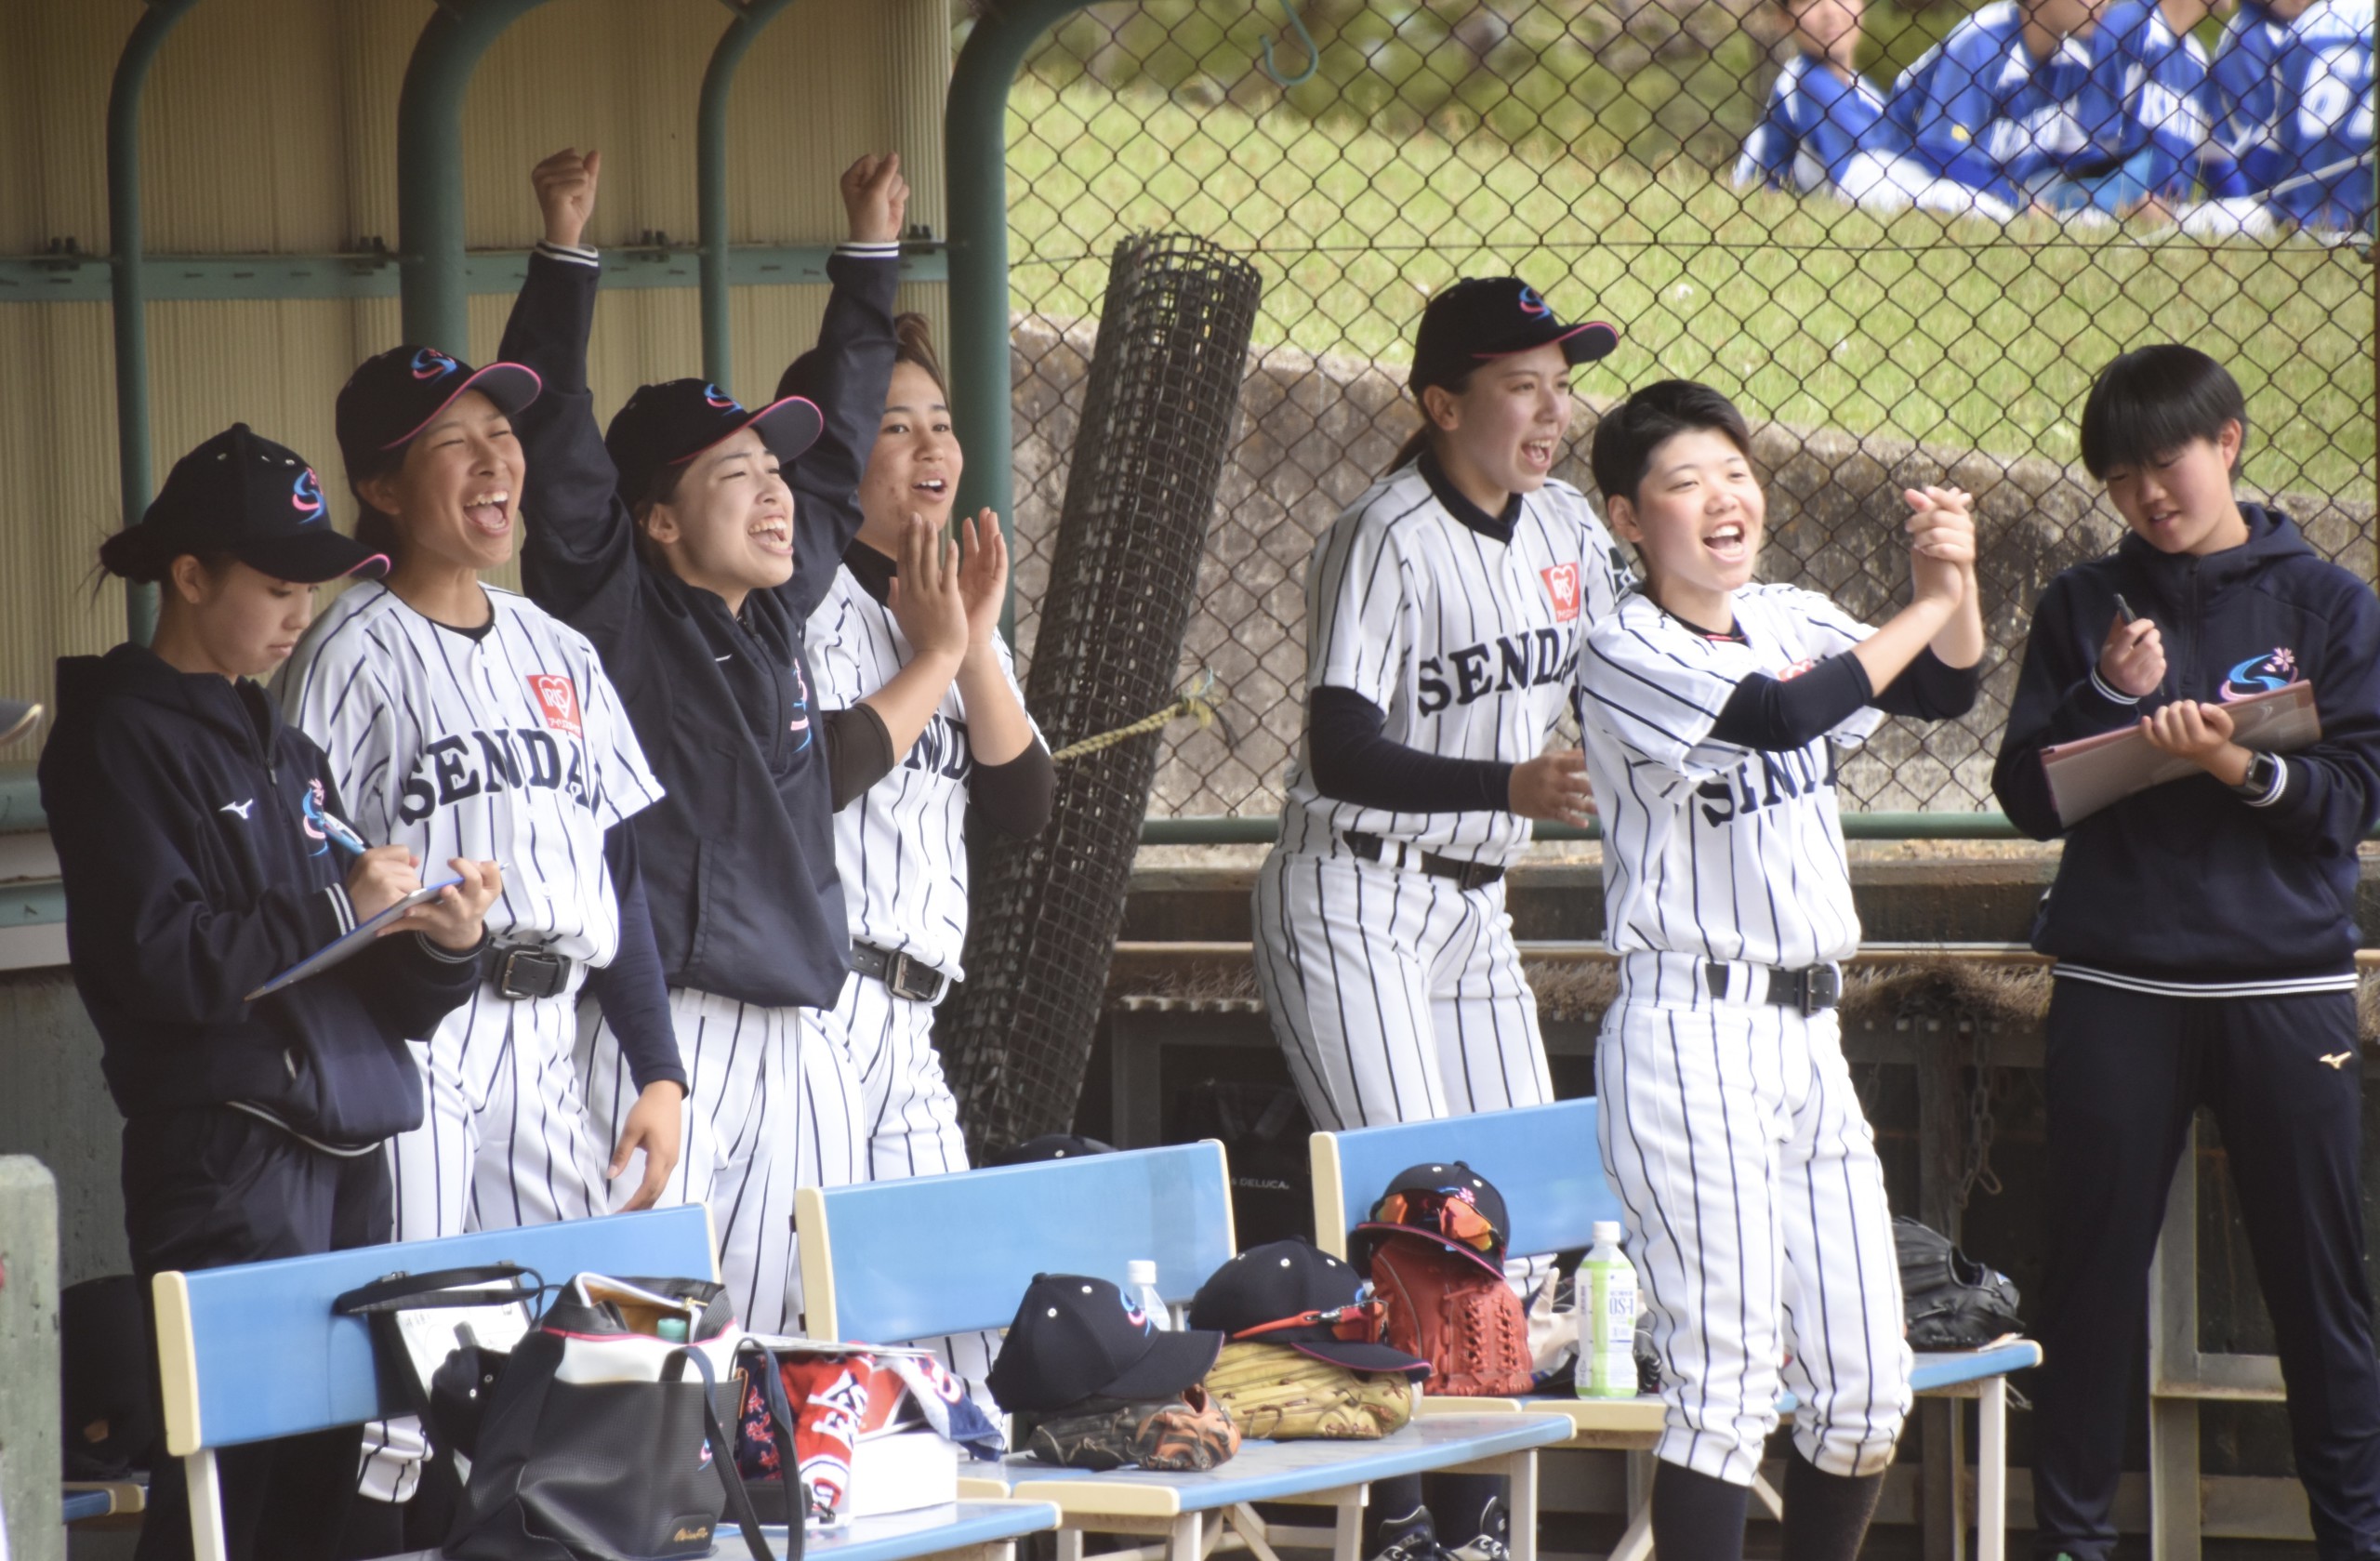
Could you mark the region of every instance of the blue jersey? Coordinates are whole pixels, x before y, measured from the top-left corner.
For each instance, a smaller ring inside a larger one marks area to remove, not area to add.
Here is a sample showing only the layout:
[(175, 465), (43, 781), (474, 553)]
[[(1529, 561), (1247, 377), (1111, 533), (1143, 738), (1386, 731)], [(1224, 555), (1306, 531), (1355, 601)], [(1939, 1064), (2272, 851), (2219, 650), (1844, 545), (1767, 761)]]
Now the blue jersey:
[(2374, 120), (2373, 101), (2373, 0), (2318, 0), (2293, 21), (2280, 21), (2254, 0), (2244, 0), (2224, 32), (2211, 72), (2206, 105), (2221, 165), (2210, 169), (2210, 192), (2219, 196), (2265, 195), (2277, 215), (2319, 226), (2350, 228), (2369, 221), (2373, 208)]
[[(2152, 192), (2168, 198), (2188, 196), (2207, 149), (2209, 130), (2203, 101), (2209, 71), (2204, 46), (2188, 33), (2176, 34), (2153, 0), (2118, 0), (2103, 16), (2089, 43), (2093, 67), (2082, 120), (2097, 162), (2108, 165), (2148, 154), (2147, 166), (2135, 170)], [(2070, 164), (2069, 171), (2092, 171)]]
[(1853, 156), (1861, 152), (1897, 152), (1902, 149), (1884, 118), (1885, 99), (1866, 77), (1855, 73), (1845, 82), (1821, 60), (1798, 54), (1785, 64), (1772, 87), (1764, 117), (1747, 139), (1733, 177), (1739, 188), (1755, 185), (1809, 192), (1840, 181)]
[(2082, 37), (2064, 38), (2047, 60), (2036, 60), (2026, 44), (2016, 0), (1998, 0), (1978, 9), (1902, 73), (1888, 101), (1887, 119), (1918, 160), (1940, 177), (2022, 206), (2035, 182), (2091, 154), (2095, 130), (2106, 115), (2094, 108), (2092, 46)]

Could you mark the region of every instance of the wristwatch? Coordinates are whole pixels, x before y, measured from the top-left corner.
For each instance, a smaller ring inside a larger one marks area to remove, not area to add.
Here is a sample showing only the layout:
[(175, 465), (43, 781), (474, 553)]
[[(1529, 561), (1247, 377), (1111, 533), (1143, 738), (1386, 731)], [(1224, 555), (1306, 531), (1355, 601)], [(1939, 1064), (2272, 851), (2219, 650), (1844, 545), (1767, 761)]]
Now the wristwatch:
[(2236, 793), (2250, 800), (2263, 800), (2272, 793), (2281, 777), (2281, 760), (2268, 752), (2254, 752), (2252, 756), (2242, 782), (2233, 787)]

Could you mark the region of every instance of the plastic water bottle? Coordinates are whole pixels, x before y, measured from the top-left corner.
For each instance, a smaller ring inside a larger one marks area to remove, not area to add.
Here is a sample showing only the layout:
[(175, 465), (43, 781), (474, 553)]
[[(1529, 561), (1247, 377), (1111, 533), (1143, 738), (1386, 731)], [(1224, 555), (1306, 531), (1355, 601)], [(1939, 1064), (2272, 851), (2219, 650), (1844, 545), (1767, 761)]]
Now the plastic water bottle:
[(1173, 1330), (1174, 1325), (1170, 1310), (1157, 1290), (1157, 1269), (1154, 1260), (1129, 1260), (1127, 1267), (1127, 1291), (1142, 1309), (1153, 1328), (1160, 1330)]
[(1638, 1387), (1633, 1344), (1637, 1306), (1637, 1282), (1634, 1271), (1620, 1250), (1621, 1226), (1618, 1222), (1595, 1222), (1592, 1231), (1593, 1245), (1579, 1270), (1573, 1293), (1580, 1327), (1574, 1384), (1579, 1397), (1634, 1397)]

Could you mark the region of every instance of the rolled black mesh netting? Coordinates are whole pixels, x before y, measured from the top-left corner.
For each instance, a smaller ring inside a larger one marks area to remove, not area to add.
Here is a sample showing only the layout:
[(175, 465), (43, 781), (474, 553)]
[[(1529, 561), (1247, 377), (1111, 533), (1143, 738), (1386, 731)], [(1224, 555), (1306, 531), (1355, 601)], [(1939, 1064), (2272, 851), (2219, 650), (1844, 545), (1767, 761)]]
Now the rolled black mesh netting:
[[(1262, 286), (1255, 267), (1205, 240), (1180, 234), (1137, 234), (1115, 250), (1025, 693), (1028, 706), (1053, 750), (1143, 719), (1172, 700), (1199, 564), (1234, 426)], [(977, 852), (965, 982), (938, 1017), (935, 1034), (974, 1154), (1072, 1125), (1162, 738), (1150, 732), (1060, 765), (1051, 823), (1032, 841), (998, 840)]]

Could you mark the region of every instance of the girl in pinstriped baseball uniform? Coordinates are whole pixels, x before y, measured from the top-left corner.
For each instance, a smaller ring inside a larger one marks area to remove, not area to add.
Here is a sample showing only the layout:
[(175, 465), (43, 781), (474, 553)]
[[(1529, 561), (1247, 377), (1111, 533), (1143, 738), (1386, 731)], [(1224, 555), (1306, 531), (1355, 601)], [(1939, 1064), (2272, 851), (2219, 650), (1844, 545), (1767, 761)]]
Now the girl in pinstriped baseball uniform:
[(1579, 753), (1542, 754), (1572, 685), (1580, 635), (1609, 610), (1625, 575), (1607, 534), (1578, 490), (1549, 476), (1571, 418), (1570, 367), (1606, 356), (1618, 340), (1608, 324), (1566, 325), (1517, 278), (1460, 281), (1428, 304), (1418, 333), (1411, 382), (1427, 420), (1393, 466), (1318, 541), (1307, 575), (1308, 727), (1303, 755), (1289, 768), (1280, 841), (1261, 868), (1253, 898), (1258, 976), (1274, 1027), (1315, 1124), (1335, 1130), (1536, 1104), (1552, 1098), (1537, 1010), (1512, 941), (1501, 874), (1529, 841), (1531, 817), (1582, 822), (1592, 805)]
[(1606, 937), (1620, 959), (1620, 994), (1605, 1019), (1596, 1052), (1602, 1159), (1627, 1211), (1628, 1249), (1644, 1284), (1667, 1410), (1653, 1495), (1654, 1544), (1662, 1555), (1717, 1561), (1741, 1555), (1746, 1502), (1783, 1381), (1801, 1400), (1785, 1491), (1785, 1554), (1818, 1561), (1850, 1561), (1858, 1550), (1911, 1399), (1901, 1294), (1881, 1165), (1840, 1047), (1840, 964), (1859, 940), (1834, 787), (1837, 752), (1864, 739), (1887, 713), (1941, 720), (1971, 708), (1983, 648), (1967, 495), (1950, 488), (1909, 491), (1913, 602), (1878, 629), (1858, 622), (1813, 591), (1752, 582), (1765, 511), (1743, 417), (1714, 390), (1675, 379), (1647, 387), (1605, 416), (1595, 433), (1592, 466), (1614, 532), (1636, 547), (1647, 583), (1588, 633), (1580, 670), (1581, 734), (1603, 815)]
[[(971, 806), (982, 822), (1013, 838), (1037, 834), (1049, 818), (1055, 782), (1048, 750), (1025, 710), (998, 621), (1007, 581), (1007, 549), (996, 517), (987, 509), (964, 524), (960, 586), (970, 624), (966, 652), (938, 708), (901, 762), (836, 818), (837, 859), (853, 934), (853, 972), (834, 1006), (805, 1012), (801, 1065), (823, 1140), (833, 1102), (844, 1102), (850, 1141), (845, 1163), (824, 1167), (827, 1184), (966, 1171), (966, 1146), (932, 1035), (934, 1008), (963, 975), (960, 958), (969, 915), (966, 831)], [(952, 428), (945, 383), (922, 315), (903, 314), (894, 321), (898, 345), (885, 406), (858, 494), (864, 519), (808, 628), (819, 698), (827, 708), (857, 704), (912, 665), (917, 655), (889, 602), (904, 523), (919, 515), (940, 534), (948, 523), (964, 457)], [(806, 392), (825, 364), (814, 351), (787, 368), (779, 394)], [(960, 1359), (962, 1373), (981, 1377), (979, 1364)]]
[[(892, 318), (906, 189), (895, 156), (861, 158), (841, 179), (852, 236), (827, 261), (833, 290), (821, 323), (816, 401), (787, 394), (748, 413), (720, 389), (692, 378), (639, 388), (599, 438), (586, 376), (601, 260), (578, 243), (598, 192), (601, 155), (567, 150), (542, 161), (533, 175), (547, 231), (507, 330), (505, 348), (547, 374), (553, 390), (522, 422), (535, 458), (524, 579), (535, 597), (585, 630), (616, 666), (625, 701), (671, 796), (637, 821), (640, 850), (649, 863), (672, 1020), (690, 1081), (688, 1150), (666, 1198), (709, 1203), (721, 1238), (722, 1272), (745, 1324), (765, 1333), (793, 1330), (796, 1278), (791, 1221), (794, 1187), (832, 1178), (849, 1139), (839, 1097), (805, 1101), (797, 1052), (801, 1012), (834, 1001), (847, 976), (849, 942), (833, 851), (832, 815), (882, 776), (942, 701), (966, 639), (965, 615), (941, 537), (919, 521), (893, 537), (908, 552), (903, 621), (927, 646), (914, 667), (840, 708), (819, 706), (804, 628), (860, 518), (854, 494), (894, 354)], [(626, 1109), (624, 1035), (591, 1023), (581, 1048), (590, 1099), (600, 1115)]]

